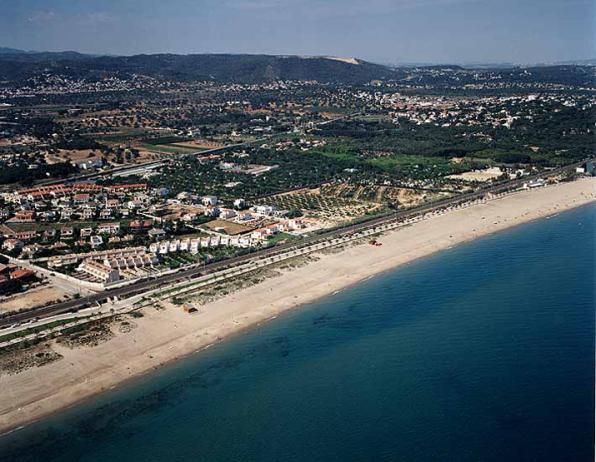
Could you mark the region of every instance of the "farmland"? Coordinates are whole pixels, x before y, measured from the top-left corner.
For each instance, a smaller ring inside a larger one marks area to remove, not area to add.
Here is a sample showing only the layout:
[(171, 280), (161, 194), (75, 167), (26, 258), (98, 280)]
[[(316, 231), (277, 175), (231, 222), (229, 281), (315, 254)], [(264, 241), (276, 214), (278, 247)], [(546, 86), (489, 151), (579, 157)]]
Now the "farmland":
[(275, 206), (278, 210), (295, 211), (300, 211), (307, 217), (315, 218), (329, 225), (334, 225), (355, 219), (379, 211), (383, 208), (382, 204), (369, 201), (356, 200), (338, 196), (326, 194), (321, 188), (301, 190), (266, 197), (255, 202)]
[(334, 196), (350, 199), (356, 201), (362, 200), (385, 204), (394, 208), (415, 206), (427, 201), (435, 199), (439, 196), (436, 192), (411, 188), (403, 188), (387, 186), (363, 185), (346, 183), (325, 184), (320, 189), (325, 195)]

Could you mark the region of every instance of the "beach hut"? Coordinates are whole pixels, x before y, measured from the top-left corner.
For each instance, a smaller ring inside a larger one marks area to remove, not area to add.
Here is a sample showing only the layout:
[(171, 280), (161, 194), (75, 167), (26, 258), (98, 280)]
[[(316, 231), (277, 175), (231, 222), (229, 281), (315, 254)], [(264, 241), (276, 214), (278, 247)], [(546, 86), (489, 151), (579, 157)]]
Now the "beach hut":
[(183, 311), (190, 314), (198, 312), (197, 308), (196, 308), (193, 306), (188, 304), (184, 304), (183, 307)]

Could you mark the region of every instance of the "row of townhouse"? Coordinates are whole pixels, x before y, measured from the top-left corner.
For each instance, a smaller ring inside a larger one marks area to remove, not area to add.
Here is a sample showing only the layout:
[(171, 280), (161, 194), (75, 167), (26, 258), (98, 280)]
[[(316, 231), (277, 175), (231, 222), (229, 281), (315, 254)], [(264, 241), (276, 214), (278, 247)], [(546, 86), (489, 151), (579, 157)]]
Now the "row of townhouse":
[(119, 195), (131, 193), (131, 192), (144, 191), (148, 188), (146, 183), (137, 183), (133, 184), (120, 184), (108, 186), (107, 185), (106, 190), (110, 193)]
[(225, 247), (226, 246), (246, 248), (256, 244), (253, 238), (246, 236), (213, 236), (202, 238), (162, 241), (150, 244), (148, 251), (163, 254), (178, 252), (185, 252), (198, 253), (203, 248)]
[(53, 256), (48, 259), (48, 267), (52, 267), (57, 268), (74, 264), (81, 260), (92, 259), (90, 260), (100, 261), (133, 257), (142, 256), (147, 253), (146, 248), (142, 246), (120, 249), (114, 249), (74, 254), (59, 255)]
[(147, 267), (152, 267), (155, 265), (159, 264), (159, 259), (155, 253), (140, 253), (135, 255), (131, 255), (124, 257), (113, 257), (104, 259), (103, 263), (111, 267), (121, 271), (133, 269), (139, 269)]
[(35, 221), (36, 213), (34, 210), (20, 210), (16, 212), (14, 217), (10, 220), (8, 221), (17, 222), (33, 222)]
[(5, 195), (5, 200), (14, 203), (21, 203), (25, 201), (33, 201), (48, 200), (54, 198), (67, 196), (78, 193), (98, 193), (102, 191), (103, 187), (93, 183), (83, 183), (61, 184), (22, 189), (9, 194)]
[(37, 231), (35, 230), (24, 230), (26, 231), (14, 232), (15, 231), (10, 232), (6, 232), (2, 235), (6, 238), (12, 238), (17, 239), (22, 241), (26, 241), (37, 238)]
[(86, 259), (78, 266), (77, 270), (82, 273), (90, 276), (94, 279), (104, 283), (116, 282), (121, 279), (119, 270), (111, 267), (101, 262), (91, 259)]
[(121, 255), (111, 255), (107, 256), (102, 260), (98, 260), (90, 257), (85, 259), (77, 268), (78, 271), (104, 283), (116, 282), (124, 277), (136, 277), (137, 271), (146, 268), (152, 268), (159, 263), (159, 259), (155, 253), (147, 253), (143, 251), (135, 254)]

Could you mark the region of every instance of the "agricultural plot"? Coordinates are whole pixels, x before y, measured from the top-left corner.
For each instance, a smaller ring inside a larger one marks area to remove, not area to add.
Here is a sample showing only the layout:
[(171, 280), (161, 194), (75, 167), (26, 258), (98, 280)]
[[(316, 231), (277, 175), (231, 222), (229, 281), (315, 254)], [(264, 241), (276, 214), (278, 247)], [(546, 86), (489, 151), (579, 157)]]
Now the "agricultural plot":
[(355, 219), (373, 213), (380, 211), (382, 204), (376, 202), (363, 200), (356, 200), (335, 195), (330, 195), (319, 189), (313, 189), (309, 190), (301, 190), (267, 197), (256, 202), (274, 206), (279, 210), (286, 210), (290, 211), (299, 210), (303, 212), (307, 217), (314, 218), (321, 220), (327, 225), (334, 225)]
[(174, 146), (185, 148), (193, 149), (194, 151), (216, 149), (224, 147), (226, 143), (215, 142), (217, 141), (203, 140), (190, 140), (190, 141), (171, 143)]
[(154, 130), (141, 128), (132, 128), (130, 129), (124, 129), (114, 132), (92, 133), (88, 135), (93, 136), (98, 142), (113, 145), (125, 144), (136, 140), (143, 137), (147, 137), (154, 133)]
[(440, 194), (431, 191), (402, 188), (387, 186), (368, 186), (345, 183), (323, 185), (321, 188), (322, 193), (329, 196), (334, 196), (355, 201), (368, 201), (383, 204), (387, 204), (393, 207), (406, 208), (415, 206), (427, 201), (435, 200)]

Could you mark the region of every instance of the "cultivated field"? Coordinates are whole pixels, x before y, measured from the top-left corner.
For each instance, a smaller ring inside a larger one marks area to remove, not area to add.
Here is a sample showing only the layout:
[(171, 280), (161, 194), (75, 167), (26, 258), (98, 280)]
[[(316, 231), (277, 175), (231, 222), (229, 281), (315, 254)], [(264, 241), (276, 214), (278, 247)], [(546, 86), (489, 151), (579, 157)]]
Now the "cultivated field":
[(224, 144), (219, 142), (212, 141), (206, 140), (194, 140), (182, 142), (172, 143), (173, 145), (185, 148), (189, 148), (195, 150), (204, 150), (220, 148), (224, 146)]
[(321, 190), (324, 195), (335, 196), (356, 201), (366, 201), (390, 204), (397, 207), (413, 207), (425, 201), (431, 200), (436, 198), (438, 194), (433, 192), (406, 188), (400, 188), (388, 186), (367, 186), (345, 183), (331, 184), (322, 186)]
[(359, 200), (327, 194), (324, 187), (315, 189), (301, 190), (276, 195), (261, 199), (257, 202), (264, 204), (272, 205), (281, 210), (301, 210), (306, 216), (322, 220), (328, 225), (332, 225), (359, 218), (367, 214), (373, 213), (378, 211), (382, 208), (382, 204), (370, 201), (363, 200)]

